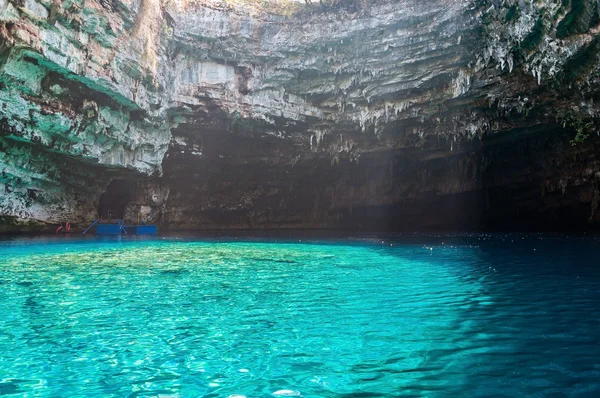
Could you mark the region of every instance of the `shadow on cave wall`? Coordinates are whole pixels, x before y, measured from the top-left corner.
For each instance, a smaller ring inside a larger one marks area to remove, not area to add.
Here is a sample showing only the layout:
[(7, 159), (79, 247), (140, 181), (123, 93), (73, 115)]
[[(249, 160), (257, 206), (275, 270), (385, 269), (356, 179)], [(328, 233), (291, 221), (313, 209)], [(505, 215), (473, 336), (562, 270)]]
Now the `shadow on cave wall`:
[(498, 143), (493, 140), (503, 140), (500, 136), (492, 139), (484, 149), (482, 159), (486, 164), (485, 168), (483, 194), (484, 214), (482, 226), (487, 229), (557, 231), (591, 229), (596, 229), (600, 221), (596, 208), (599, 198), (599, 181), (597, 175), (600, 171), (600, 139), (592, 136), (585, 142), (574, 145), (571, 140), (576, 132), (557, 126), (547, 126), (540, 132), (515, 138), (516, 131), (505, 135), (511, 139)]
[(106, 220), (122, 219), (126, 217), (126, 209), (129, 204), (135, 201), (136, 197), (136, 189), (137, 185), (135, 181), (124, 179), (113, 179), (109, 184), (106, 190), (101, 196), (98, 209), (98, 216)]
[[(280, 156), (263, 157), (260, 140), (254, 141), (256, 148), (236, 144), (234, 153), (227, 148), (232, 145), (227, 136), (219, 136), (219, 146), (203, 149), (207, 156), (199, 156), (175, 146), (163, 162), (164, 175), (157, 184), (164, 184), (170, 192), (164, 206), (166, 216), (162, 227), (174, 230), (233, 229), (337, 229), (348, 231), (367, 231), (390, 232), (413, 231), (535, 230), (544, 231), (592, 228), (600, 222), (595, 206), (598, 201), (598, 179), (595, 174), (600, 172), (600, 139), (591, 139), (575, 146), (570, 143), (574, 133), (559, 126), (547, 125), (532, 129), (492, 134), (452, 152), (443, 141), (430, 151), (399, 150), (363, 154), (358, 162), (343, 158), (333, 164), (327, 154), (304, 155), (294, 162), (289, 162), (297, 156), (278, 147)], [(118, 179), (112, 181), (102, 198), (99, 210), (104, 218), (110, 209), (121, 214), (136, 198), (135, 184), (128, 180)], [(220, 158), (219, 153), (229, 154)]]

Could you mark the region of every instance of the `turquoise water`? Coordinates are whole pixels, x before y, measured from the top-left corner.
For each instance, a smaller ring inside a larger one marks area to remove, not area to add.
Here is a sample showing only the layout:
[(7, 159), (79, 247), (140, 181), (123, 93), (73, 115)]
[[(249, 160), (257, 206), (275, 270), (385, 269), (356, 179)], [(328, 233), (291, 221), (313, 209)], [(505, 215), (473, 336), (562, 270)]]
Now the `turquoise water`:
[(342, 239), (330, 242), (231, 240), (198, 241), (178, 238), (147, 240), (109, 240), (21, 239), (0, 242), (0, 395), (54, 397), (239, 397), (298, 396), (308, 397), (479, 396), (533, 397), (554, 396), (600, 397), (600, 244), (596, 239), (514, 235), (479, 235), (382, 239)]

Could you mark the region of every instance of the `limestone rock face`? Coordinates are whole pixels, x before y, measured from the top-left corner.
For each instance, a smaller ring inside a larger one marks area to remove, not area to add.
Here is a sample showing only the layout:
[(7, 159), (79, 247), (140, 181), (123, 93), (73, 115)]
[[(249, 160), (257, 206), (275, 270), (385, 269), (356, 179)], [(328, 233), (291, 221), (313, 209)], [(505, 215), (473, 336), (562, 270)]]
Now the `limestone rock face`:
[(141, 217), (173, 229), (228, 228), (307, 228), (406, 229), (504, 226), (508, 220), (518, 220), (524, 226), (580, 226), (598, 220), (600, 161), (597, 157), (598, 37), (600, 19), (597, 0), (541, 1), (534, 3), (518, 1), (377, 0), (366, 5), (349, 0), (332, 9), (302, 5), (290, 16), (214, 0), (187, 2), (175, 0), (0, 0), (0, 230), (36, 229), (66, 221), (82, 225), (111, 209), (134, 220)]

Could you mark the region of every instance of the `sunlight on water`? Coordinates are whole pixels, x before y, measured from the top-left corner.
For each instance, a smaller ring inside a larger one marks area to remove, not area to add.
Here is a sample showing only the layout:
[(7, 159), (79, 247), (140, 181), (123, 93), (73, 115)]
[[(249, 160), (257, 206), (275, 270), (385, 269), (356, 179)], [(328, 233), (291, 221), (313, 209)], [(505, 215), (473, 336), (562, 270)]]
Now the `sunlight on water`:
[(586, 396), (600, 391), (600, 271), (589, 262), (598, 251), (593, 243), (572, 251), (572, 241), (547, 244), (542, 255), (532, 245), (502, 246), (492, 241), (452, 245), (439, 242), (348, 241), (325, 244), (311, 243), (192, 241), (172, 239), (143, 241), (46, 241), (26, 240), (0, 242), (0, 395), (47, 396), (291, 397), (378, 396), (446, 396), (459, 393), (471, 396), (515, 396), (565, 393)]

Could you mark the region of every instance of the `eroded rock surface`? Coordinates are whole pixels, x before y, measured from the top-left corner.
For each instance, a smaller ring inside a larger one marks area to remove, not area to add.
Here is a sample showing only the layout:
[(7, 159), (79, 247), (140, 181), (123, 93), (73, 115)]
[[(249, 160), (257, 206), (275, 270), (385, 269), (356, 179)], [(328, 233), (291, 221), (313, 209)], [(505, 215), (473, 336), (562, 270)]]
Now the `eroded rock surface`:
[(0, 0), (0, 228), (6, 230), (35, 229), (65, 221), (81, 225), (112, 209), (132, 219), (142, 217), (173, 229), (226, 228), (337, 228), (378, 229), (469, 228), (506, 225), (517, 219), (520, 227), (570, 225), (577, 227), (598, 221), (600, 162), (597, 158), (598, 36), (600, 19), (597, 0), (539, 1), (534, 4), (521, 1), (378, 0), (367, 6), (348, 0), (337, 8), (301, 7), (294, 15), (282, 15), (217, 1), (188, 2), (149, 0)]

